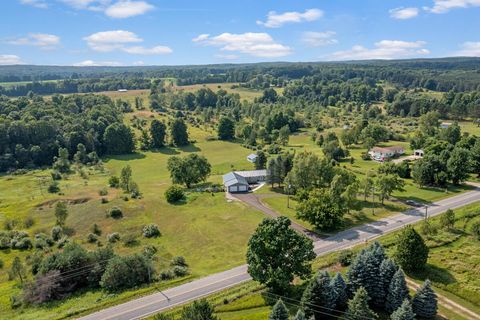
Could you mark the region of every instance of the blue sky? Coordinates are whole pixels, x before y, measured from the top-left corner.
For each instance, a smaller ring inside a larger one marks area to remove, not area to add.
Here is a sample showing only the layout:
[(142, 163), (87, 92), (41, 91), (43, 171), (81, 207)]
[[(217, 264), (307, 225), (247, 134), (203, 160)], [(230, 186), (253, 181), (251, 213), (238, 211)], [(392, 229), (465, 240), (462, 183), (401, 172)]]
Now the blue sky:
[(172, 1), (154, 0), (2, 0), (0, 4), (0, 64), (91, 65), (166, 65), (276, 61), (315, 61), (460, 56), (480, 56), (480, 0), (441, 0), (407, 1), (385, 0), (243, 0), (239, 1), (181, 0)]

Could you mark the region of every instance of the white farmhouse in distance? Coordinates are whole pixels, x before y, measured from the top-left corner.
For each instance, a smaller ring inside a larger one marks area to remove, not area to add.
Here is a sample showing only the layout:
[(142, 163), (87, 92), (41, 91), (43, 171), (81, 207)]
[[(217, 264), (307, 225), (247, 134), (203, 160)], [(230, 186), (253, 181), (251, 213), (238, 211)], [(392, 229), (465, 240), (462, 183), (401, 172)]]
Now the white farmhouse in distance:
[(258, 157), (259, 156), (255, 154), (251, 154), (247, 156), (247, 160), (252, 163), (255, 163)]
[(400, 146), (393, 146), (389, 147), (375, 147), (369, 150), (369, 154), (372, 159), (376, 161), (380, 161), (381, 162), (389, 160), (394, 157), (401, 155), (405, 152), (404, 148)]
[(121, 92), (128, 92), (128, 90), (126, 89), (119, 89), (116, 91)]

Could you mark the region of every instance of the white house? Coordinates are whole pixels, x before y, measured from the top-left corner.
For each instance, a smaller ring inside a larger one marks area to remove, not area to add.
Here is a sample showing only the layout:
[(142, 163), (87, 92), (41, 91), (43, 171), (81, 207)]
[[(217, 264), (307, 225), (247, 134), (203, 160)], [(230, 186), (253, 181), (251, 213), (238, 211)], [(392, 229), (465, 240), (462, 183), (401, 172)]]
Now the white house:
[(118, 89), (118, 92), (128, 92), (128, 90), (126, 89)]
[(443, 129), (445, 129), (449, 128), (452, 124), (453, 123), (443, 122), (440, 124), (440, 128)]
[(255, 163), (258, 157), (258, 155), (256, 154), (251, 154), (247, 156), (247, 160), (252, 163)]
[(401, 155), (405, 152), (404, 148), (400, 146), (393, 146), (391, 147), (375, 147), (373, 148), (368, 152), (370, 156), (373, 160), (380, 161), (386, 161), (394, 157)]
[(266, 180), (267, 172), (266, 170), (254, 170), (250, 171), (236, 171), (228, 173), (223, 176), (223, 183), (226, 189), (229, 193), (246, 192), (249, 190), (251, 184), (257, 184)]

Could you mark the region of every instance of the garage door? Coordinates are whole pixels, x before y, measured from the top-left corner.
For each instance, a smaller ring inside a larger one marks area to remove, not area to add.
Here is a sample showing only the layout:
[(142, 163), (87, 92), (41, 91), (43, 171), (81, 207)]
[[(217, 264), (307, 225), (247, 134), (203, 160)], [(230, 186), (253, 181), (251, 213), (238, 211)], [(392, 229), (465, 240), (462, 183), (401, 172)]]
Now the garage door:
[(239, 187), (239, 191), (242, 192), (246, 192), (247, 190), (247, 186), (244, 185), (240, 185)]
[(236, 186), (233, 186), (229, 187), (229, 192), (238, 192), (238, 187)]

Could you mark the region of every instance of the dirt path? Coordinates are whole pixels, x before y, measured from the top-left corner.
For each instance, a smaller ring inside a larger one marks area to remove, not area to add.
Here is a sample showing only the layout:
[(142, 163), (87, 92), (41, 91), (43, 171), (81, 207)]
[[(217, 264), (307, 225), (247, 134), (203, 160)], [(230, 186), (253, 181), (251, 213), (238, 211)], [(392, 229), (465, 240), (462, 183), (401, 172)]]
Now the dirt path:
[[(458, 314), (470, 320), (480, 320), (480, 315), (449, 299), (442, 295), (441, 295), (437, 292), (436, 292), (438, 299), (438, 303), (457, 314)], [(418, 289), (420, 286), (412, 280), (407, 278), (407, 283), (409, 287), (414, 289)]]
[[(264, 205), (260, 200), (261, 196), (251, 193), (240, 193), (236, 194), (230, 194), (230, 196), (235, 198), (257, 209), (274, 218), (281, 216), (279, 213)], [(321, 239), (317, 234), (310, 230), (292, 221), (291, 223), (291, 227), (296, 230), (304, 234), (308, 237), (314, 241), (320, 240)]]

